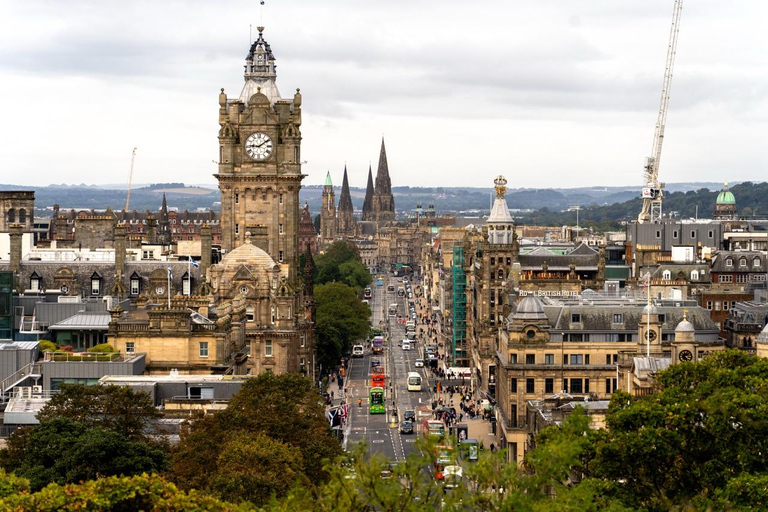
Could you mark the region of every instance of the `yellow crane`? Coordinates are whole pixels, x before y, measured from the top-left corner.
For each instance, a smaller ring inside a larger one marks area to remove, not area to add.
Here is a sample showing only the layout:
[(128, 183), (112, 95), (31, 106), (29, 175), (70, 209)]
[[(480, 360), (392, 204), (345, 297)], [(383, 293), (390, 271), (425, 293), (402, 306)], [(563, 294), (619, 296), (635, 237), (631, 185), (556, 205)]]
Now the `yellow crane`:
[(131, 161), (128, 184), (126, 201), (125, 208), (126, 216), (129, 210), (130, 198), (132, 186), (132, 180), (134, 167), (135, 157), (137, 149), (135, 146), (132, 151)]
[(663, 191), (665, 184), (659, 181), (659, 167), (671, 87), (672, 74), (676, 52), (679, 29), (683, 0), (675, 0), (671, 30), (666, 62), (664, 79), (662, 88), (659, 113), (656, 125), (651, 156), (647, 157), (644, 172), (644, 186), (641, 192), (643, 203), (642, 211), (638, 216), (638, 223), (657, 223), (661, 221), (662, 215), (662, 203)]

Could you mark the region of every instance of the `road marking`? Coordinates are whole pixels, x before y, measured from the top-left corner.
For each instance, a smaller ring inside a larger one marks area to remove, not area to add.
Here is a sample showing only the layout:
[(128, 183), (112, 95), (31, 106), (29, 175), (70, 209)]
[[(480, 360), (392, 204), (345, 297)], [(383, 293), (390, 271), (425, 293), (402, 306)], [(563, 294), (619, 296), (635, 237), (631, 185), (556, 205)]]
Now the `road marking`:
[(370, 442), (375, 443), (383, 443), (386, 442), (382, 439), (374, 439)]

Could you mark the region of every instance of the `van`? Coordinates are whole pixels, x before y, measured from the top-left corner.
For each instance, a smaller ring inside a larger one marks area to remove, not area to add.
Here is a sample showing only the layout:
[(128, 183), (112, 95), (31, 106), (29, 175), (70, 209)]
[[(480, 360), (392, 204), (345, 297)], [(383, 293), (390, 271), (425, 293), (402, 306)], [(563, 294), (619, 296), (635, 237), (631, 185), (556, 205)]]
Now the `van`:
[(405, 339), (402, 343), (402, 349), (403, 351), (410, 350), (411, 348), (410, 341), (406, 341)]
[(415, 340), (416, 337), (415, 332), (411, 331), (410, 331), (406, 333), (406, 338), (407, 336), (408, 340)]

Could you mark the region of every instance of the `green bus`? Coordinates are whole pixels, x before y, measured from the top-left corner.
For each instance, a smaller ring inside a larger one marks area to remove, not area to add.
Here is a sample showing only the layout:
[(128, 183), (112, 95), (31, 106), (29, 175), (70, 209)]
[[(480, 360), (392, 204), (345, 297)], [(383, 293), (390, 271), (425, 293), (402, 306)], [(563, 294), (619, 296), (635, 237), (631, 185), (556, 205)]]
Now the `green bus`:
[(386, 412), (385, 401), (385, 389), (380, 387), (371, 387), (369, 393), (369, 410), (370, 414), (383, 414)]

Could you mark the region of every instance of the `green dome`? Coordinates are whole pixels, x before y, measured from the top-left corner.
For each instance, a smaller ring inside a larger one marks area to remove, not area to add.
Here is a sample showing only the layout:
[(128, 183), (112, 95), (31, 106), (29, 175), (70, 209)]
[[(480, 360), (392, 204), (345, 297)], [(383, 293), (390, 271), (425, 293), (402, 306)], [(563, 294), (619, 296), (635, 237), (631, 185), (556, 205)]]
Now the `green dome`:
[(728, 182), (726, 181), (723, 188), (717, 197), (716, 204), (719, 205), (735, 205), (736, 202), (733, 193), (729, 191)]
[(716, 204), (735, 204), (736, 202), (733, 193), (728, 190), (724, 190), (719, 193), (717, 197)]

